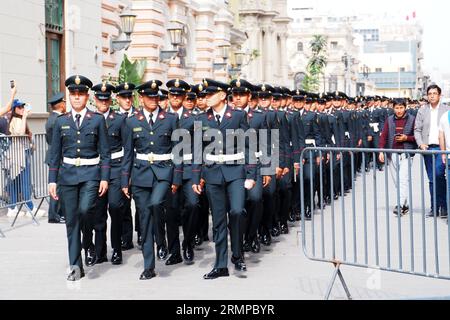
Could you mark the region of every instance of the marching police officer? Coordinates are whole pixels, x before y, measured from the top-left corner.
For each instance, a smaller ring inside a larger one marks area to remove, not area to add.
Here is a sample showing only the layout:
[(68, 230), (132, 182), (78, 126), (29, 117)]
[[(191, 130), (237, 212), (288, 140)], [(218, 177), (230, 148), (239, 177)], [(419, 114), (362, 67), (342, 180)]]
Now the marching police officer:
[(241, 163), (249, 158), (248, 144), (243, 151), (235, 143), (235, 139), (227, 139), (227, 130), (235, 130), (242, 129), (245, 133), (249, 128), (246, 114), (243, 110), (233, 109), (226, 104), (229, 85), (205, 78), (204, 83), (207, 93), (207, 103), (211, 107), (207, 112), (200, 115), (197, 120), (202, 122), (201, 131), (205, 130), (205, 135), (213, 135), (214, 143), (216, 147), (212, 152), (205, 155), (206, 163), (203, 167), (198, 164), (197, 158), (201, 159), (202, 155), (194, 153), (195, 163), (193, 169), (194, 183), (192, 187), (198, 195), (204, 190), (200, 182), (201, 176), (206, 182), (206, 190), (212, 212), (216, 255), (216, 259), (213, 270), (204, 276), (204, 279), (214, 279), (221, 277), (229, 276), (228, 267), (227, 212), (229, 216), (229, 226), (230, 230), (232, 255), (231, 262), (235, 264), (236, 271), (247, 271), (243, 253), (241, 249), (242, 241), (242, 220), (245, 213), (245, 189), (249, 190), (254, 187), (256, 178), (256, 165), (246, 164)]
[[(272, 109), (273, 95), (274, 89), (271, 85), (263, 84), (255, 88), (258, 92), (258, 103), (262, 110), (266, 115), (269, 130), (275, 129), (280, 131), (278, 144), (279, 148), (278, 157), (279, 155), (279, 165), (276, 169), (275, 174), (271, 177), (271, 181), (263, 190), (263, 198), (264, 204), (262, 221), (259, 229), (260, 241), (264, 246), (270, 246), (272, 242), (271, 235), (273, 224), (273, 219), (275, 208), (276, 181), (282, 178), (283, 169), (287, 167), (285, 162), (287, 151), (287, 142), (285, 139), (286, 135), (281, 133), (281, 132), (285, 132), (285, 128), (281, 129), (281, 124), (276, 110)], [(276, 144), (272, 135), (270, 145)]]
[(142, 98), (143, 110), (136, 113), (126, 120), (128, 133), (125, 145), (125, 152), (122, 177), (122, 191), (130, 198), (129, 186), (132, 186), (132, 194), (139, 212), (142, 241), (142, 251), (144, 259), (144, 269), (139, 280), (148, 280), (155, 276), (155, 261), (154, 242), (155, 220), (162, 216), (167, 193), (170, 188), (174, 194), (181, 184), (181, 176), (179, 167), (175, 172), (172, 157), (172, 149), (174, 144), (171, 140), (172, 133), (178, 128), (178, 118), (175, 114), (166, 112), (159, 107), (159, 87), (162, 83), (158, 79), (141, 84), (137, 89)]
[[(210, 210), (207, 196), (204, 191), (199, 197), (199, 207), (196, 222), (196, 233), (194, 237), (194, 245), (199, 246), (205, 241), (209, 241), (208, 230), (209, 232), (209, 216)], [(194, 115), (197, 116), (207, 111), (208, 107), (206, 100), (206, 92), (203, 90), (205, 89), (202, 83), (192, 86), (192, 91), (196, 93), (197, 97), (197, 102), (193, 112)]]
[[(93, 213), (87, 216), (83, 230), (82, 244), (83, 248), (87, 254), (85, 262), (87, 266), (92, 266), (96, 264), (100, 264), (108, 261), (107, 256), (107, 241), (106, 237), (107, 223), (107, 212), (108, 192), (106, 194), (98, 198), (96, 208)], [(96, 107), (100, 114), (104, 114), (109, 111), (109, 108), (112, 103), (111, 94), (115, 87), (110, 84), (103, 83), (97, 85), (92, 88), (95, 94), (94, 98)], [(93, 232), (95, 229), (95, 240), (93, 243)], [(110, 181), (109, 188), (112, 186)], [(107, 140), (111, 143), (111, 139)], [(105, 117), (106, 123), (108, 121)]]
[[(312, 212), (314, 209), (314, 193), (317, 189), (317, 182), (318, 166), (320, 162), (319, 154), (316, 152), (309, 152), (305, 154), (305, 161), (303, 169), (304, 183), (304, 192), (305, 214), (305, 219), (310, 221)], [(312, 104), (315, 98), (311, 94), (306, 97), (304, 111), (300, 111), (301, 115), (301, 119), (304, 129), (305, 147), (320, 147), (322, 143), (317, 114), (310, 110)], [(313, 193), (311, 196), (311, 190), (310, 186), (312, 182), (313, 186)]]
[(70, 93), (69, 97), (72, 107), (72, 111), (58, 117), (55, 123), (50, 154), (49, 185), (49, 193), (54, 200), (60, 200), (63, 213), (66, 218), (66, 226), (69, 245), (69, 259), (71, 270), (67, 280), (72, 281), (78, 280), (84, 276), (81, 254), (81, 240), (80, 229), (87, 215), (92, 214), (96, 204), (97, 197), (105, 195), (108, 189), (108, 183), (110, 175), (110, 152), (106, 124), (104, 117), (98, 114), (88, 111), (86, 107), (89, 97), (88, 91), (92, 86), (92, 82), (84, 76), (78, 75), (69, 78), (64, 82)]
[[(169, 193), (168, 197), (167, 214), (167, 228), (168, 244), (170, 255), (169, 259), (166, 261), (166, 265), (173, 265), (183, 262), (183, 257), (186, 264), (192, 264), (194, 257), (194, 252), (193, 247), (196, 221), (198, 212), (199, 203), (198, 196), (192, 189), (192, 150), (187, 154), (183, 154), (184, 163), (182, 173), (182, 185), (176, 193)], [(187, 83), (178, 79), (168, 81), (166, 85), (169, 89), (170, 99), (170, 111), (178, 116), (179, 124), (179, 128), (186, 130), (194, 137), (194, 126), (195, 116), (192, 115), (193, 103), (189, 102), (190, 109), (186, 108), (186, 100), (196, 97), (195, 93), (187, 92), (192, 89)], [(182, 243), (183, 255), (182, 259), (180, 252), (179, 226), (182, 225), (184, 238)], [(178, 98), (185, 96), (183, 100)]]
[[(243, 251), (257, 253), (261, 250), (257, 235), (258, 229), (261, 223), (263, 207), (262, 203), (263, 195), (263, 188), (267, 187), (272, 179), (270, 175), (262, 175), (261, 170), (262, 166), (259, 160), (257, 170), (257, 175), (255, 187), (247, 191), (246, 202), (246, 207), (247, 215), (244, 220), (244, 232), (245, 236), (243, 246)], [(259, 159), (265, 154), (270, 155), (270, 150), (266, 149), (271, 145), (263, 144), (260, 135), (265, 133), (259, 130), (268, 130), (266, 114), (255, 107), (250, 108), (249, 103), (251, 92), (254, 86), (244, 79), (232, 80), (230, 84), (234, 103), (237, 108), (246, 112), (250, 129), (253, 129), (257, 135), (259, 148), (255, 156)]]
[[(133, 93), (136, 87), (133, 83), (125, 82), (116, 86), (116, 99), (119, 105), (118, 114), (122, 114), (127, 118), (131, 117), (137, 110), (133, 105)], [(122, 239), (122, 250), (124, 251), (129, 250), (134, 248), (133, 239), (133, 221), (131, 207), (131, 201), (127, 201), (125, 215), (123, 220)], [(139, 213), (136, 209), (135, 218), (135, 230), (138, 235), (138, 239), (137, 243), (140, 248), (142, 241), (139, 230)]]
[[(53, 130), (57, 117), (62, 114), (66, 113), (66, 106), (64, 97), (64, 93), (60, 92), (49, 99), (48, 103), (50, 104), (52, 111), (47, 121), (45, 126), (46, 134), (46, 141), (49, 147), (47, 151), (46, 156), (45, 163), (49, 164), (50, 153), (51, 143), (52, 145)], [(49, 208), (48, 215), (48, 223), (64, 223), (65, 221), (61, 208), (58, 202), (51, 197), (50, 198)]]
[[(93, 225), (96, 233), (95, 240), (95, 247), (98, 258), (97, 263), (107, 261), (106, 254), (106, 230), (107, 210), (111, 218), (111, 242), (113, 250), (111, 261), (112, 265), (120, 265), (122, 262), (122, 252), (121, 243), (123, 220), (128, 201), (121, 190), (121, 176), (124, 153), (123, 145), (127, 134), (125, 126), (126, 117), (113, 111), (110, 107), (112, 103), (112, 92), (116, 89), (110, 84), (103, 83), (97, 85), (92, 88), (95, 93), (95, 103), (97, 108), (97, 112), (103, 115), (106, 121), (108, 132), (108, 139), (111, 151), (111, 170), (109, 188), (107, 193), (103, 197), (99, 197), (95, 214), (95, 220)], [(87, 245), (92, 244), (88, 241)]]

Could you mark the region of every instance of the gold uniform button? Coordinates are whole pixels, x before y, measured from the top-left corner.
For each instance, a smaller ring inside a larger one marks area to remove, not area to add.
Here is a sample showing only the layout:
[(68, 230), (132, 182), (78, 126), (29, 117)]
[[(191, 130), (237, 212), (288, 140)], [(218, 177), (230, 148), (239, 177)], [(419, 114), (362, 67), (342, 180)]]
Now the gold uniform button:
[(79, 144), (82, 142), (79, 140), (76, 142)]
[(78, 135), (82, 134), (78, 131), (77, 134)]
[(80, 152), (82, 151), (79, 149), (77, 149), (78, 154)]
[(151, 135), (154, 135), (154, 132), (150, 132)]
[(154, 142), (149, 143), (152, 145), (154, 145)]

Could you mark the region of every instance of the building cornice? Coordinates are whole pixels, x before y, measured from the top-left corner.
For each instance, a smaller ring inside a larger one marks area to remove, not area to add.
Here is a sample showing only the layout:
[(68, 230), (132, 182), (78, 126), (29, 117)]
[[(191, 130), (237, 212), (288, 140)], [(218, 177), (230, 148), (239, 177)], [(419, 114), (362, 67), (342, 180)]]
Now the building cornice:
[(204, 14), (216, 15), (219, 11), (219, 7), (217, 3), (210, 0), (192, 0), (191, 3), (191, 7), (193, 11), (197, 13)]
[(234, 44), (243, 44), (248, 38), (245, 32), (235, 28), (231, 28), (230, 33), (230, 42)]

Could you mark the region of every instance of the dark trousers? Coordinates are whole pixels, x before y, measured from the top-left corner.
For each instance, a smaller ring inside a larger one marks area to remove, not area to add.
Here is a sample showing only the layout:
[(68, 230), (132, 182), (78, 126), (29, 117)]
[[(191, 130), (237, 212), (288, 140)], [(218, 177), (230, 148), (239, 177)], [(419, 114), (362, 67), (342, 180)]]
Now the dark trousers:
[(120, 178), (109, 181), (110, 183), (108, 193), (108, 202), (109, 212), (111, 219), (111, 240), (112, 248), (117, 251), (121, 251), (121, 236), (123, 232), (123, 221), (126, 209), (126, 205), (128, 200), (123, 193), (121, 187), (121, 183)]
[(205, 239), (208, 235), (209, 227), (209, 214), (210, 208), (208, 200), (206, 193), (202, 193), (199, 197), (199, 204), (198, 217), (197, 222), (196, 233), (201, 239)]
[(122, 235), (122, 241), (125, 243), (131, 243), (133, 240), (133, 220), (131, 208), (131, 200), (127, 200), (125, 208), (125, 212), (123, 220)]
[(154, 231), (155, 220), (162, 216), (167, 192), (170, 186), (170, 183), (166, 181), (158, 181), (151, 188), (147, 187), (143, 187), (133, 186), (133, 197), (140, 214), (140, 223), (142, 240), (143, 242), (142, 247), (142, 251), (144, 259), (144, 269), (155, 269)]
[(305, 162), (303, 169), (303, 177), (304, 195), (304, 199), (305, 209), (314, 210), (314, 195), (317, 188), (317, 173), (318, 167), (314, 156), (311, 161), (309, 157)]
[[(61, 208), (60, 202), (55, 200), (51, 197), (50, 196), (48, 215), (48, 220), (59, 220), (63, 215)], [(61, 187), (57, 186), (57, 194), (60, 194), (60, 188)]]
[(263, 189), (263, 215), (259, 230), (260, 235), (270, 235), (270, 232), (273, 226), (273, 217), (275, 208), (276, 198), (275, 200), (276, 186), (276, 180), (275, 176), (272, 176), (272, 179), (269, 185)]
[(92, 233), (95, 229), (95, 244), (96, 254), (102, 257), (106, 256), (107, 246), (106, 242), (107, 218), (107, 210), (111, 218), (111, 228), (110, 232), (112, 247), (115, 251), (121, 252), (121, 241), (123, 221), (127, 200), (121, 189), (121, 183), (119, 178), (110, 180), (108, 191), (106, 195), (100, 198), (98, 198), (95, 213), (93, 216), (93, 220), (89, 224), (90, 229), (83, 234), (83, 247), (86, 249), (93, 245), (92, 242)]
[(263, 205), (262, 207), (263, 191), (263, 177), (258, 173), (255, 187), (250, 190), (246, 190), (246, 206), (245, 204), (247, 215), (243, 221), (244, 225), (243, 227), (245, 235), (246, 241), (252, 241), (257, 235), (258, 229), (261, 223), (262, 217), (262, 213)]
[(215, 247), (216, 255), (215, 268), (227, 268), (228, 262), (228, 241), (227, 218), (227, 213), (229, 213), (229, 222), (231, 241), (231, 247), (233, 256), (237, 258), (242, 256), (241, 247), (243, 230), (242, 229), (242, 219), (246, 212), (244, 208), (245, 204), (245, 198), (244, 179), (239, 179), (231, 182), (220, 185), (207, 184), (206, 190), (212, 211)]
[[(90, 214), (86, 216), (84, 227), (82, 228), (83, 232), (82, 242), (83, 248), (86, 250), (94, 246), (97, 257), (106, 257), (107, 251), (107, 239), (106, 235), (107, 229), (107, 216), (108, 198), (108, 194), (106, 194), (102, 197), (98, 197), (96, 203), (95, 210)], [(94, 230), (95, 232), (95, 238), (94, 235)]]
[(183, 182), (182, 187), (173, 195), (170, 189), (168, 193), (167, 222), (168, 249), (171, 254), (180, 254), (179, 226), (181, 225), (183, 229), (184, 240), (183, 241), (183, 249), (191, 246), (194, 239), (196, 227), (199, 204), (198, 195), (193, 191), (192, 186), (194, 184), (191, 179)]
[[(436, 189), (436, 201), (437, 205), (436, 209), (438, 210), (441, 208), (447, 209), (446, 194), (447, 187), (446, 183), (445, 174), (445, 166), (440, 155), (435, 155), (435, 174), (433, 177), (433, 155), (425, 155), (424, 160), (427, 174), (429, 181), (429, 189), (431, 200), (431, 208), (434, 209), (435, 207), (435, 203), (433, 193), (434, 188)], [(434, 145), (427, 150), (441, 150), (438, 146), (434, 147)], [(435, 180), (436, 186), (434, 187), (434, 182)]]
[[(375, 152), (375, 159), (373, 159), (373, 153), (369, 153), (371, 154), (366, 154), (366, 167), (369, 167), (369, 163), (372, 162), (373, 162), (374, 166), (376, 163), (377, 167), (382, 167), (382, 165), (379, 161), (377, 152), (376, 154)], [(379, 144), (379, 141), (380, 137), (379, 133), (376, 133), (372, 136), (373, 138), (371, 142), (367, 141), (368, 147), (371, 148), (378, 148)]]
[[(130, 199), (126, 199), (124, 215), (123, 219), (122, 232), (122, 236), (121, 238), (123, 243), (132, 243), (133, 241), (133, 219), (131, 207), (131, 201)], [(138, 235), (139, 237), (140, 233), (140, 226), (139, 211), (136, 207), (134, 222), (134, 226), (135, 224), (134, 230)]]
[(279, 197), (278, 206), (278, 212), (279, 222), (283, 225), (287, 225), (292, 199), (292, 182), (293, 172), (291, 171), (279, 180), (278, 187), (278, 199)]
[(60, 193), (59, 192), (62, 212), (66, 218), (66, 226), (68, 242), (69, 258), (70, 266), (76, 266), (82, 269), (81, 247), (81, 228), (84, 226), (87, 215), (93, 214), (98, 196), (99, 181), (89, 181), (72, 186), (66, 186), (62, 185), (59, 187)]

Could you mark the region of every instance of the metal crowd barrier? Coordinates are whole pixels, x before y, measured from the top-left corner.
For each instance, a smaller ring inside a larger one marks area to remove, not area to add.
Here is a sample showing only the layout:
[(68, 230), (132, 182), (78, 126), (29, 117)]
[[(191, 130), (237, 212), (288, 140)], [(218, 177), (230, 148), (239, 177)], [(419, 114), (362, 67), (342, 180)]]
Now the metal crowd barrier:
[[(324, 298), (329, 298), (338, 275), (349, 300), (351, 296), (340, 268), (343, 265), (375, 269), (411, 275), (450, 280), (450, 229), (447, 216), (441, 218), (436, 204), (429, 214), (431, 203), (430, 191), (435, 204), (439, 194), (445, 192), (447, 212), (450, 212), (450, 179), (446, 179), (445, 190), (437, 186), (436, 174), (438, 161), (442, 161), (442, 154), (447, 155), (444, 168), (448, 168), (450, 152), (434, 151), (345, 148), (307, 148), (303, 150), (300, 172), (300, 187), (302, 222), (302, 242), (304, 254), (311, 260), (334, 264), (334, 272)], [(426, 187), (428, 178), (425, 163), (426, 156), (432, 162), (432, 188)], [(409, 213), (403, 214), (399, 209), (397, 216), (394, 212), (395, 205), (401, 207), (405, 204), (400, 197), (407, 198)], [(381, 172), (376, 165), (379, 153), (384, 153), (385, 165)], [(311, 208), (311, 216), (306, 216), (305, 207)], [(345, 185), (350, 189), (349, 194), (345, 194)], [(327, 199), (329, 206), (324, 206)]]
[(48, 145), (46, 141), (46, 134), (35, 134), (33, 137), (34, 149), (33, 147), (32, 162), (31, 179), (33, 195), (34, 199), (40, 201), (37, 207), (35, 216), (41, 207), (44, 201), (47, 201), (49, 204), (48, 184), (48, 166), (46, 163), (46, 156), (48, 148)]
[[(13, 227), (23, 207), (28, 215), (30, 214), (35, 224), (39, 224), (32, 212), (31, 207), (33, 206), (32, 201), (31, 169), (32, 163), (33, 145), (28, 136), (0, 136), (0, 185), (1, 189), (0, 198), (0, 209), (19, 207), (11, 227)], [(0, 233), (4, 238), (4, 232)]]

